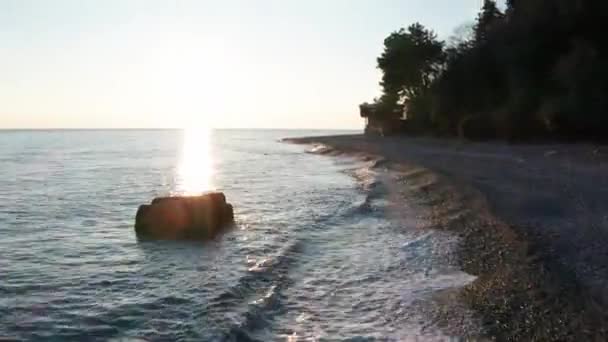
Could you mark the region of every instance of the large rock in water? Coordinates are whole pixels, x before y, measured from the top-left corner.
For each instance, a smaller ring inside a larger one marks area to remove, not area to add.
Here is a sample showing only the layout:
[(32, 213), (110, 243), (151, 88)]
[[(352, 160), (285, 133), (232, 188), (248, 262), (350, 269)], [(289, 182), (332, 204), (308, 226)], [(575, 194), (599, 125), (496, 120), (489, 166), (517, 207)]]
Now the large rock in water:
[(156, 239), (168, 239), (172, 240), (189, 239), (211, 239), (220, 231), (233, 222), (233, 206), (226, 202), (225, 194), (218, 192), (214, 192), (196, 196), (164, 197), (156, 198), (148, 205), (141, 205), (136, 213), (135, 228), (136, 234), (141, 237)]

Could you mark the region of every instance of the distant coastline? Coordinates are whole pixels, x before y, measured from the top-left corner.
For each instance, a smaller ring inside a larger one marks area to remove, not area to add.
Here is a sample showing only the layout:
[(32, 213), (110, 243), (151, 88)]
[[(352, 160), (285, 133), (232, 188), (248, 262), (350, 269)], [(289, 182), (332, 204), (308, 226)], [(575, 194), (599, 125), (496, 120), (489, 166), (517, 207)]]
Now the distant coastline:
[[(391, 137), (386, 138), (353, 135), (319, 137), (287, 138), (285, 142), (301, 144), (319, 144), (325, 146), (317, 152), (327, 155), (349, 154), (365, 158), (384, 158), (382, 165), (405, 174), (404, 186), (427, 195), (438, 224), (446, 229), (457, 233), (462, 239), (459, 251), (459, 263), (465, 272), (479, 276), (476, 281), (461, 291), (459, 298), (476, 312), (487, 337), (504, 340), (601, 340), (608, 337), (605, 312), (601, 308), (608, 300), (604, 287), (608, 282), (608, 257), (603, 253), (607, 240), (604, 213), (608, 211), (605, 190), (608, 182), (608, 152), (607, 146), (589, 145), (510, 145), (499, 143), (461, 143), (456, 141), (425, 138)], [(428, 180), (421, 182), (407, 177), (419, 177), (421, 167)], [(449, 325), (451, 313), (447, 312), (439, 320)]]

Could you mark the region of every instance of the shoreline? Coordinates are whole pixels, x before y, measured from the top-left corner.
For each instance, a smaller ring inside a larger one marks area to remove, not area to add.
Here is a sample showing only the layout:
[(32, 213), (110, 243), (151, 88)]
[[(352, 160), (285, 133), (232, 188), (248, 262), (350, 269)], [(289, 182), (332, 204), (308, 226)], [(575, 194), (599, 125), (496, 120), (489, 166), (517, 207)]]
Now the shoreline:
[[(463, 271), (478, 277), (473, 283), (464, 287), (457, 296), (476, 313), (486, 337), (501, 340), (603, 340), (607, 335), (605, 314), (601, 304), (605, 299), (589, 282), (590, 278), (607, 280), (601, 272), (585, 277), (579, 275), (578, 255), (572, 252), (591, 239), (602, 239), (601, 229), (584, 232), (582, 239), (571, 239), (572, 246), (564, 246), (561, 237), (551, 237), (552, 232), (542, 232), (542, 228), (555, 221), (541, 204), (536, 211), (548, 217), (547, 222), (533, 223), (539, 214), (533, 211), (522, 213), (530, 224), (523, 224), (516, 214), (521, 214), (521, 208), (505, 208), (510, 204), (536, 200), (533, 187), (526, 191), (516, 191), (498, 201), (494, 188), (509, 187), (522, 179), (509, 179), (508, 167), (526, 165), (525, 170), (531, 177), (538, 158), (552, 158), (549, 168), (566, 159), (585, 170), (591, 169), (601, 173), (606, 165), (602, 154), (596, 161), (588, 159), (598, 154), (594, 151), (585, 156), (580, 150), (589, 148), (564, 146), (568, 151), (556, 150), (556, 146), (520, 146), (512, 148), (528, 153), (514, 153), (509, 146), (497, 144), (466, 144), (427, 138), (375, 138), (360, 136), (327, 136), (285, 139), (284, 142), (322, 146), (315, 153), (329, 155), (348, 155), (381, 160), (381, 166), (404, 174), (403, 184), (416, 183), (416, 187), (400, 186), (397, 192), (412, 191), (428, 199), (422, 204), (429, 207), (433, 215), (434, 226), (453, 232), (462, 239), (456, 255)], [(452, 314), (448, 311), (438, 318), (440, 322), (449, 322)], [(581, 218), (593, 220), (594, 216), (585, 217), (590, 209), (572, 220), (580, 222)], [(485, 174), (484, 187), (471, 179)], [(600, 257), (594, 260), (597, 265), (587, 266), (602, 266), (606, 260)], [(412, 182), (413, 177), (428, 177), (424, 182)], [(466, 174), (469, 167), (476, 167), (476, 173)], [(565, 253), (561, 256), (554, 248), (561, 248)], [(555, 228), (567, 229), (571, 227), (560, 226)], [(549, 148), (551, 153), (541, 152)], [(552, 216), (559, 216), (556, 210)]]

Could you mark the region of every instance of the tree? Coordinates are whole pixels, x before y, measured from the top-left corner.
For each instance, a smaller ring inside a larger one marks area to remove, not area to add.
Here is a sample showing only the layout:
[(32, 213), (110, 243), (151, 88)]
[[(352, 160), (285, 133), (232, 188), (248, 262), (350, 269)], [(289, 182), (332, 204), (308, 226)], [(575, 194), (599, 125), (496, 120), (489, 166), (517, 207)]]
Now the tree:
[(516, 0), (507, 0), (506, 3), (507, 8), (507, 12), (512, 12), (515, 8), (515, 6)]
[(477, 24), (474, 31), (475, 33), (475, 40), (479, 43), (486, 42), (490, 33), (493, 28), (503, 17), (503, 15), (498, 8), (496, 2), (493, 0), (484, 0), (483, 6), (477, 20)]
[(470, 46), (474, 41), (475, 36), (474, 36), (476, 24), (472, 22), (462, 24), (455, 28), (452, 34), (447, 41), (446, 48), (449, 50), (460, 49), (466, 46)]
[(443, 42), (438, 41), (434, 32), (426, 29), (421, 24), (417, 23), (408, 27), (407, 31), (402, 29), (389, 35), (384, 42), (384, 51), (378, 59), (378, 67), (384, 72), (381, 84), (385, 93), (397, 93), (406, 97), (414, 97), (422, 90), (428, 88), (439, 70), (443, 57)]
[(405, 106), (409, 118), (428, 131), (451, 135), (461, 134), (478, 138), (502, 138), (513, 140), (547, 138), (608, 140), (608, 35), (599, 29), (608, 17), (608, 2), (589, 0), (507, 0), (505, 15), (500, 11), (495, 0), (485, 0), (471, 32), (464, 25), (446, 45), (438, 40), (434, 33), (417, 23), (393, 33), (384, 40), (384, 51), (378, 59), (378, 66), (383, 72), (382, 81), (383, 95), (379, 101), (388, 108), (398, 108), (397, 104)]
[(415, 23), (407, 28), (394, 32), (385, 39), (384, 43), (385, 47), (383, 53), (378, 59), (378, 68), (382, 70), (383, 74), (381, 85), (386, 98), (396, 99), (407, 107), (416, 107), (418, 112), (407, 111), (410, 117), (425, 115), (424, 110), (420, 104), (428, 102), (419, 100), (425, 96), (441, 69), (444, 58), (443, 47), (443, 42), (437, 40), (436, 34), (419, 23)]

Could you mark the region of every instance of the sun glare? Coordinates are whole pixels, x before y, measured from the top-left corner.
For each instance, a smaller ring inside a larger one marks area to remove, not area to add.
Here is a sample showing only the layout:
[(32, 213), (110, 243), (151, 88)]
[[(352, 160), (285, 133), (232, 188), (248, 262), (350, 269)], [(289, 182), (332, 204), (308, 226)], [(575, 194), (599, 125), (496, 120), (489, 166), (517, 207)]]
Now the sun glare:
[(213, 161), (211, 147), (211, 130), (206, 127), (201, 127), (197, 128), (185, 128), (183, 131), (183, 141), (181, 159), (177, 171), (177, 192), (184, 195), (194, 195), (213, 190), (212, 180), (213, 172)]

